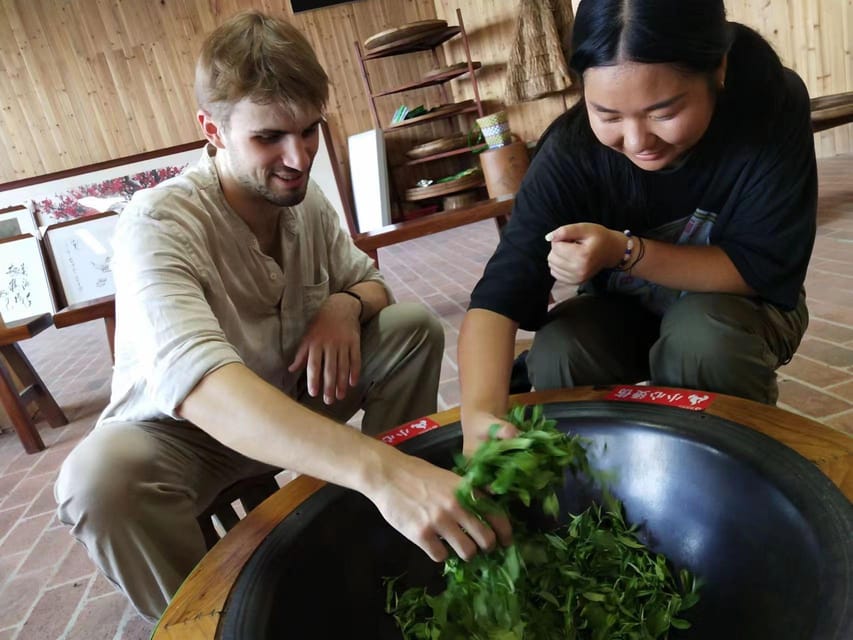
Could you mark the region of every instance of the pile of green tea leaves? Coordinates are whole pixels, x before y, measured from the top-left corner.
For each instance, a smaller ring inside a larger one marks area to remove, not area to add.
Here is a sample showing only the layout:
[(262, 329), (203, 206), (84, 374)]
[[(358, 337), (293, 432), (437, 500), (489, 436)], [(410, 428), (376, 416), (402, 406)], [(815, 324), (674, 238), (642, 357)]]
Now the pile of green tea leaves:
[(557, 519), (559, 508), (557, 492), (562, 487), (566, 469), (593, 477), (581, 438), (560, 433), (537, 405), (528, 416), (524, 407), (513, 408), (507, 419), (520, 430), (516, 437), (499, 440), (492, 435), (469, 459), (459, 455), (455, 471), (463, 476), (457, 494), (463, 505), (480, 515), (498, 510), (511, 515), (514, 540), (511, 546), (480, 554), (467, 563), (455, 555), (445, 562), (446, 590), (434, 596), (421, 586), (397, 594), (395, 578), (388, 581), (386, 611), (393, 615), (406, 640), (628, 640), (665, 638), (670, 628), (685, 629), (691, 625), (678, 615), (699, 601), (697, 581), (684, 569), (675, 578), (663, 555), (651, 553), (636, 537), (636, 527), (626, 525), (621, 505), (605, 492), (605, 506), (594, 505), (550, 531), (529, 525), (532, 511)]

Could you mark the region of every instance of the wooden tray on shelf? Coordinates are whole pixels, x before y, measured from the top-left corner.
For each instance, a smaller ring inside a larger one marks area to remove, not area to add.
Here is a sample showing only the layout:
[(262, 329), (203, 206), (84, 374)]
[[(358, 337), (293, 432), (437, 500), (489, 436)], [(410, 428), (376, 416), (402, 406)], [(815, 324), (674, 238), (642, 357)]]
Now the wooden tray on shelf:
[(405, 199), (408, 201), (414, 201), (444, 196), (450, 194), (481, 187), (485, 184), (483, 176), (481, 172), (477, 172), (452, 181), (433, 184), (426, 187), (416, 187), (407, 189), (405, 193)]
[(404, 39), (411, 38), (447, 28), (448, 24), (445, 20), (437, 19), (429, 19), (427, 20), (417, 21), (382, 31), (367, 38), (364, 42), (365, 49), (372, 50), (385, 45), (394, 44)]
[[(454, 64), (427, 71), (424, 75), (424, 79), (432, 79), (447, 74), (459, 73), (460, 74), (468, 70), (468, 65), (467, 61), (463, 61)], [(481, 68), (481, 62), (477, 61), (472, 61), (472, 66), (474, 70)]]
[[(449, 67), (433, 70), (425, 75), (420, 79), (414, 82), (410, 82), (390, 89), (383, 90), (373, 94), (373, 98), (389, 95), (420, 88), (437, 85), (452, 79), (462, 76), (468, 72), (467, 63), (464, 63), (464, 67), (454, 68)], [(481, 62), (472, 62), (472, 67), (476, 70), (482, 67)]]
[(478, 107), (473, 99), (469, 99), (461, 102), (445, 104), (430, 110), (428, 113), (398, 122), (387, 126), (385, 130), (391, 130), (410, 126), (438, 118), (474, 110)]
[(362, 59), (367, 60), (413, 52), (430, 50), (460, 33), (462, 29), (458, 26), (446, 26), (441, 28), (437, 27), (435, 29), (410, 36), (367, 50)]
[(413, 159), (419, 159), (431, 155), (460, 148), (467, 145), (468, 141), (468, 134), (460, 133), (455, 135), (441, 138), (430, 141), (414, 147), (404, 153), (406, 156)]

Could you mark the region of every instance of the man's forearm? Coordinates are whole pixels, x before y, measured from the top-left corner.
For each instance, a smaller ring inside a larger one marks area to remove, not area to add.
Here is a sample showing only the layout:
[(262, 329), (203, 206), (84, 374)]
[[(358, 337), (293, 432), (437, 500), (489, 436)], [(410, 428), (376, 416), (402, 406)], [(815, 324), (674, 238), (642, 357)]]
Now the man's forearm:
[(179, 414), (230, 448), (248, 457), (274, 466), (308, 474), (333, 483), (363, 492), (369, 489), (368, 483), (387, 456), (397, 452), (381, 442), (363, 435), (358, 430), (339, 424), (304, 407), (264, 381), (242, 364), (227, 364), (204, 377), (177, 410)]

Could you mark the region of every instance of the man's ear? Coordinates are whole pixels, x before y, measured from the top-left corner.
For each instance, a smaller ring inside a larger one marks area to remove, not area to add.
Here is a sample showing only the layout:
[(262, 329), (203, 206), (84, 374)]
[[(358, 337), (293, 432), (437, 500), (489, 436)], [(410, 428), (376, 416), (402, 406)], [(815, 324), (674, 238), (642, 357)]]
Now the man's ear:
[(224, 143), (222, 137), (222, 129), (218, 122), (214, 120), (212, 115), (207, 111), (200, 108), (197, 112), (197, 119), (201, 127), (204, 137), (212, 144), (218, 148), (224, 148)]

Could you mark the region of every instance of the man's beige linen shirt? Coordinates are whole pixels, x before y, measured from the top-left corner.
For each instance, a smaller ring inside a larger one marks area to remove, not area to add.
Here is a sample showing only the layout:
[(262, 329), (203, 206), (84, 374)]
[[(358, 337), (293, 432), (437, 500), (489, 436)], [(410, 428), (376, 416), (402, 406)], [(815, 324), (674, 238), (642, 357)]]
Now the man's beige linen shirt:
[(116, 355), (110, 402), (101, 417), (101, 422), (177, 419), (176, 409), (206, 374), (228, 363), (241, 362), (272, 385), (293, 396), (297, 375), (286, 371), (310, 320), (330, 295), (365, 280), (383, 281), (369, 257), (355, 247), (348, 233), (341, 228), (337, 214), (315, 183), (310, 182), (305, 199), (297, 206), (280, 208), (279, 219), (282, 265), (262, 252), (252, 231), (224, 200), (213, 158), (216, 149), (209, 145), (198, 164), (155, 188), (137, 192), (121, 214), (117, 226), (113, 267), (116, 289)]

